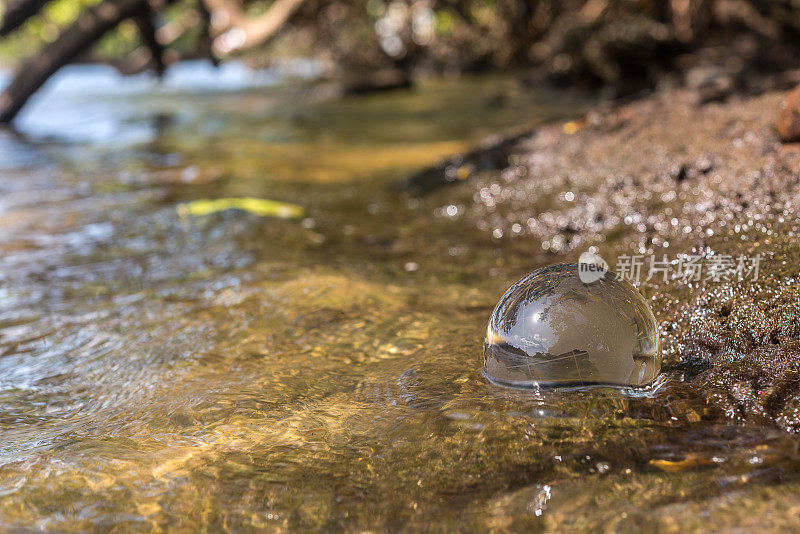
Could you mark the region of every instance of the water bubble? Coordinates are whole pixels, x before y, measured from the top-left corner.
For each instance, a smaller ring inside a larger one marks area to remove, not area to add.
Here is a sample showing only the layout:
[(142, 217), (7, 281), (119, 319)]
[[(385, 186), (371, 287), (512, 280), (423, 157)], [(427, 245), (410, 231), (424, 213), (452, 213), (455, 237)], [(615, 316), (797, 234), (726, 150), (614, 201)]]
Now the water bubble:
[(609, 271), (594, 282), (582, 283), (576, 264), (556, 264), (535, 271), (514, 284), (499, 301), (490, 319), (485, 340), (485, 374), (491, 382), (514, 387), (609, 385), (626, 386), (644, 386), (655, 380), (661, 369), (660, 339), (655, 319), (646, 302), (633, 286)]

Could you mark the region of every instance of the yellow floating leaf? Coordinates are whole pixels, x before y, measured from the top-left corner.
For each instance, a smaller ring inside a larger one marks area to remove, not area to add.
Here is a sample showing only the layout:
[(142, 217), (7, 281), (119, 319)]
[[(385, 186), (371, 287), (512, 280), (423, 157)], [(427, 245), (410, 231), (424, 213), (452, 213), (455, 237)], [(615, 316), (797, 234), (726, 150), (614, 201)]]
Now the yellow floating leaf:
[(714, 464), (713, 460), (697, 454), (689, 454), (683, 460), (677, 461), (665, 460), (661, 459), (657, 460), (650, 460), (650, 464), (665, 472), (679, 472), (696, 467), (708, 466)]
[(196, 200), (188, 203), (178, 204), (177, 209), (180, 216), (202, 216), (232, 209), (242, 210), (263, 217), (272, 217), (288, 219), (293, 218), (300, 218), (305, 214), (302, 206), (294, 204), (271, 200), (251, 197), (236, 197), (234, 198), (206, 199)]
[(564, 133), (568, 135), (572, 135), (583, 129), (586, 125), (586, 121), (583, 119), (579, 120), (571, 121), (563, 124), (562, 129)]

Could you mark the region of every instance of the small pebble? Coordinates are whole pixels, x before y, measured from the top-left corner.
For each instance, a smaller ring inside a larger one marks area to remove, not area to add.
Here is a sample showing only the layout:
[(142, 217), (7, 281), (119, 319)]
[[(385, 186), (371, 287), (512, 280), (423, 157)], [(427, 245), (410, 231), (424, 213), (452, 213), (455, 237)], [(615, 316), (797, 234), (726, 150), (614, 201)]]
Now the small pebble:
[(800, 141), (800, 85), (788, 94), (779, 113), (777, 121), (777, 129), (780, 139), (784, 142), (796, 142)]

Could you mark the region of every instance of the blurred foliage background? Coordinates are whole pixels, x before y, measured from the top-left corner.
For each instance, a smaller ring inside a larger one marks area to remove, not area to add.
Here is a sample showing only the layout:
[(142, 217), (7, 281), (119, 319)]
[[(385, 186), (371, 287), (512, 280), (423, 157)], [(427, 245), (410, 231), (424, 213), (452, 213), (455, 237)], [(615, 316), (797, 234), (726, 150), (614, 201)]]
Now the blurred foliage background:
[[(555, 81), (611, 84), (632, 79), (651, 83), (662, 72), (690, 66), (698, 61), (687, 56), (702, 49), (706, 57), (715, 57), (732, 69), (785, 67), (797, 57), (796, 43), (800, 34), (800, 0), (306, 0), (268, 45), (238, 52), (251, 63), (260, 67), (282, 57), (314, 57), (334, 70), (357, 72), (388, 68), (445, 72), (539, 66)], [(88, 7), (100, 0), (52, 0), (40, 14), (0, 42), (0, 63), (12, 65), (53, 40)], [(161, 35), (169, 35), (169, 49), (174, 59), (199, 55), (203, 34), (198, 0), (178, 0), (158, 7), (156, 25)], [(140, 35), (134, 22), (126, 21), (104, 37), (83, 60), (117, 62), (124, 68), (124, 58), (140, 47)], [(271, 2), (263, 0), (236, 2), (248, 17), (257, 17), (269, 10)], [(216, 15), (211, 5), (212, 24)]]

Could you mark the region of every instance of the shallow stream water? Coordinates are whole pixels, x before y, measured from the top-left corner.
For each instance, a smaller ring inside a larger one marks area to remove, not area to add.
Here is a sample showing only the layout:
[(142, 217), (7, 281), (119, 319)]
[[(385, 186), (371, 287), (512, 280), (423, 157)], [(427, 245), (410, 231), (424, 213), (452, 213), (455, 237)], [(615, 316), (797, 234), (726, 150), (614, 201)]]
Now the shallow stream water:
[[(320, 99), (301, 83), (230, 68), (216, 75), (203, 65), (185, 66), (160, 87), (145, 79), (120, 80), (101, 67), (76, 67), (62, 73), (19, 120), (20, 133), (0, 133), (0, 191), (0, 520), (4, 526), (73, 530), (111, 526), (193, 528), (398, 528), (413, 520), (459, 525), (463, 508), (485, 500), (510, 475), (483, 462), (486, 426), (527, 425), (533, 400), (513, 404), (480, 377), (482, 330), (503, 282), (487, 274), (497, 261), (491, 243), (428, 225), (433, 219), (421, 202), (397, 192), (393, 185), (403, 174), (471, 145), (495, 130), (525, 126), (575, 110), (575, 100), (531, 91), (522, 81), (506, 78), (427, 83), (415, 91), (333, 101)], [(194, 218), (179, 217), (176, 205), (196, 198), (252, 196), (302, 204), (307, 214), (300, 220), (277, 220), (234, 211)], [(462, 442), (471, 442), (472, 460), (464, 460)]]
[[(338, 100), (323, 100), (301, 80), (233, 68), (216, 75), (199, 65), (185, 67), (159, 88), (146, 79), (120, 80), (99, 67), (69, 69), (19, 120), (19, 133), (0, 132), (0, 524), (4, 527), (68, 531), (103, 530), (444, 531), (523, 530), (649, 524), (651, 507), (687, 497), (698, 500), (742, 483), (750, 458), (767, 457), (763, 444), (782, 434), (759, 428), (696, 424), (704, 408), (676, 382), (646, 396), (610, 389), (534, 394), (492, 386), (481, 375), (483, 333), (495, 302), (516, 278), (553, 260), (540, 248), (501, 241), (453, 219), (442, 198), (416, 198), (394, 187), (403, 175), (475, 144), (486, 135), (577, 113), (584, 105), (577, 96), (548, 92), (514, 77), (429, 81), (412, 91)], [(201, 217), (180, 217), (176, 205), (196, 199), (251, 196), (300, 204), (306, 216), (282, 221), (233, 210)], [(707, 478), (703, 471), (666, 477), (651, 461), (668, 468), (702, 452), (698, 465), (727, 462), (726, 472)]]

